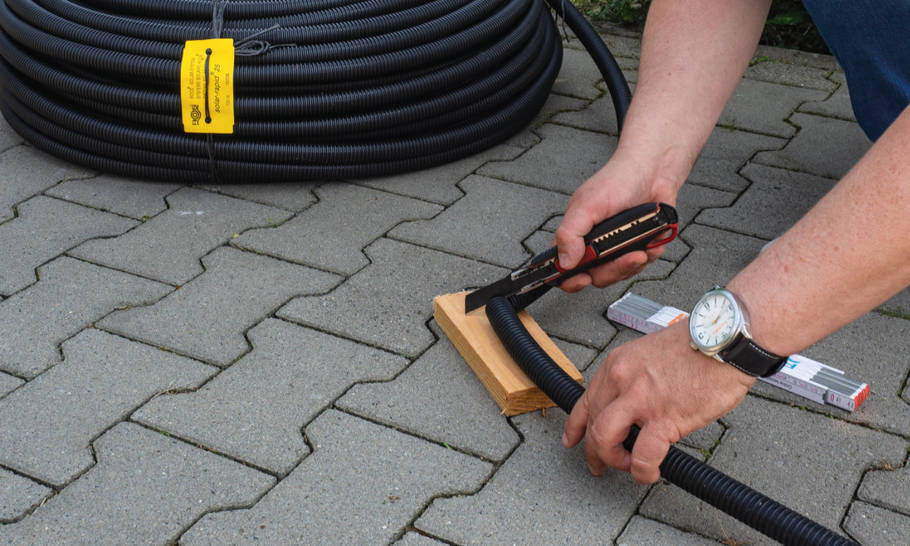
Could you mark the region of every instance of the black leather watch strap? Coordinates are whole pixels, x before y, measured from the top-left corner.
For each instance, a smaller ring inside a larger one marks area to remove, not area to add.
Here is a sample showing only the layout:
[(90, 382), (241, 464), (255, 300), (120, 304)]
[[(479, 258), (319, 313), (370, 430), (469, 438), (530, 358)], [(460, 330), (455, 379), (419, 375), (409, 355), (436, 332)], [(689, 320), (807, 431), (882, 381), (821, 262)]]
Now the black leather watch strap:
[(722, 360), (734, 366), (747, 374), (758, 377), (768, 377), (778, 372), (788, 359), (769, 352), (763, 349), (741, 333), (736, 340), (729, 347), (718, 354)]

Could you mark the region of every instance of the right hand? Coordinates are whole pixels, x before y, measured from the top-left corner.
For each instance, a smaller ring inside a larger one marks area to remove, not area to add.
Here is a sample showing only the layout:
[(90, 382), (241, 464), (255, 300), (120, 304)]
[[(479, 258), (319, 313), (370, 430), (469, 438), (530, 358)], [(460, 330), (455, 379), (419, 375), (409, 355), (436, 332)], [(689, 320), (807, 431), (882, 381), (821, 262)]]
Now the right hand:
[[(671, 150), (652, 166), (637, 158), (624, 156), (618, 151), (606, 165), (579, 187), (570, 199), (563, 219), (555, 234), (560, 267), (568, 269), (576, 266), (584, 254), (584, 236), (598, 223), (624, 210), (648, 202), (661, 202), (674, 206), (678, 192), (691, 167)], [(652, 249), (632, 252), (566, 280), (560, 286), (565, 292), (575, 292), (591, 284), (601, 288), (637, 274), (648, 264), (656, 260), (663, 252), (663, 246)]]

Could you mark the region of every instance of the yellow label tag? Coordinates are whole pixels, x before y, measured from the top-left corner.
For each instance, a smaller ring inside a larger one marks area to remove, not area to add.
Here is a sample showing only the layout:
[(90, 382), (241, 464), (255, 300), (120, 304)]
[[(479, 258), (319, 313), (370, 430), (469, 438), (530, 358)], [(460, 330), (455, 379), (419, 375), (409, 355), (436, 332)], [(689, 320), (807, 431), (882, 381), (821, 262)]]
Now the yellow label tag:
[(181, 93), (182, 115), (185, 133), (209, 133), (232, 134), (234, 122), (234, 94), (233, 90), (234, 46), (233, 39), (187, 40), (183, 54), (181, 68)]

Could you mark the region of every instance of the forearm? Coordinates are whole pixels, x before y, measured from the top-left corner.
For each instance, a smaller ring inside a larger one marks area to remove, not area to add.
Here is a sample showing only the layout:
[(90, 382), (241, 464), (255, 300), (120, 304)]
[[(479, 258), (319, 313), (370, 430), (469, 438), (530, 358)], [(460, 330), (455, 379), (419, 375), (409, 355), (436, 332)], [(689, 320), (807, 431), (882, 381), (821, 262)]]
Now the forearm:
[(758, 344), (779, 354), (793, 354), (825, 337), (881, 303), (910, 284), (910, 135), (910, 109), (906, 109), (850, 172), (803, 218), (729, 283), (729, 287), (743, 299), (752, 316), (753, 334)]
[(687, 0), (683, 2), (672, 0), (655, 0), (651, 5), (644, 33), (638, 81), (617, 153), (634, 155), (643, 164), (665, 166), (673, 171), (667, 175), (684, 181), (754, 53), (770, 4), (770, 0)]

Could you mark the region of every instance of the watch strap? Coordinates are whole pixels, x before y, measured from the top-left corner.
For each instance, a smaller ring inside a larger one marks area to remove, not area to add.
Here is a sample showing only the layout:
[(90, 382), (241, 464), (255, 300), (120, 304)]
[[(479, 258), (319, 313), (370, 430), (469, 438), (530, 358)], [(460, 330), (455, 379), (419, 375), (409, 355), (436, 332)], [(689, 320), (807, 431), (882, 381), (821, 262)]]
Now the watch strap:
[(740, 334), (736, 340), (727, 348), (717, 354), (725, 362), (750, 375), (758, 377), (768, 377), (778, 372), (786, 362), (787, 358), (768, 352), (756, 344), (747, 336)]

